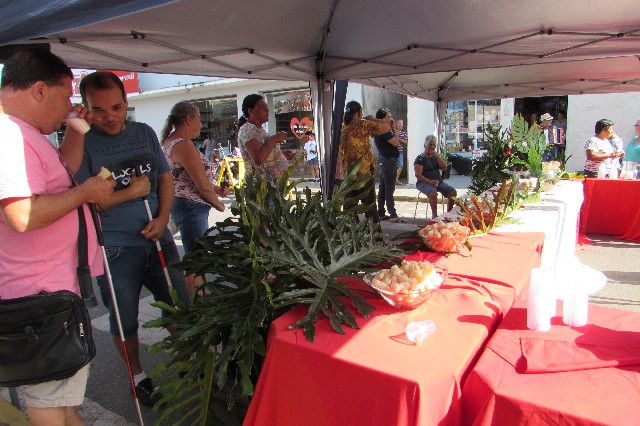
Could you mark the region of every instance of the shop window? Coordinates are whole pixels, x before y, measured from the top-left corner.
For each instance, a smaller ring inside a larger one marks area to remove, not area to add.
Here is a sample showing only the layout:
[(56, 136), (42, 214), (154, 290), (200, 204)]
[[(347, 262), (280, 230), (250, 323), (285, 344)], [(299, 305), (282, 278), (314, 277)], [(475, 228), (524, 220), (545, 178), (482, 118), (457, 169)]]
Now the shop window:
[(454, 102), (448, 102), (446, 117), (445, 137), (448, 151), (452, 152), (467, 151), (483, 149), (485, 144), (486, 131), (489, 126), (495, 128), (500, 127), (501, 102), (498, 98), (498, 100), (489, 100)]
[[(275, 116), (275, 132), (285, 131), (287, 134), (287, 141), (281, 145), (281, 149), (288, 160), (292, 161), (300, 154), (306, 141), (305, 133), (309, 130), (315, 130), (311, 101), (311, 92), (307, 89), (273, 93), (269, 97), (272, 103), (273, 116)], [(299, 172), (303, 174), (304, 162), (302, 162), (300, 167), (302, 168)]]
[(200, 148), (206, 138), (210, 138), (213, 142), (215, 147), (221, 147), (227, 156), (237, 145), (237, 137), (236, 130), (238, 115), (236, 97), (231, 98), (197, 100), (191, 101), (200, 108), (202, 127), (200, 136), (192, 141)]

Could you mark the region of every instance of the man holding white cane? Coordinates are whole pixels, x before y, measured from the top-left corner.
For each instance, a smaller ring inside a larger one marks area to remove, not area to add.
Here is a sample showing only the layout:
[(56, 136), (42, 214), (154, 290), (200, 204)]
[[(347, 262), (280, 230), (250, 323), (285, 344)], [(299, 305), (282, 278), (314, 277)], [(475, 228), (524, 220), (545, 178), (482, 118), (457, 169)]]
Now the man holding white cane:
[[(152, 395), (155, 387), (142, 368), (139, 357), (138, 326), (138, 300), (143, 285), (149, 289), (157, 300), (172, 304), (168, 286), (173, 286), (181, 300), (188, 301), (183, 273), (169, 267), (170, 283), (165, 278), (162, 260), (155, 243), (160, 243), (167, 264), (178, 262), (179, 255), (171, 234), (167, 229), (174, 191), (171, 173), (154, 131), (146, 124), (126, 121), (127, 101), (123, 84), (115, 74), (107, 72), (95, 72), (84, 78), (79, 85), (84, 104), (92, 114), (92, 129), (84, 136), (84, 144), (80, 139), (66, 138), (61, 148), (72, 170), (78, 169), (78, 179), (82, 181), (104, 167), (110, 170), (116, 184), (115, 191), (107, 201), (98, 205), (101, 219), (105, 245), (127, 350), (138, 397), (144, 405), (153, 406), (159, 399), (158, 395)], [(111, 333), (116, 347), (124, 358), (125, 354), (119, 339), (119, 333), (109, 292), (107, 276), (97, 278), (104, 304), (109, 308)], [(148, 202), (153, 218), (149, 220), (145, 203)]]

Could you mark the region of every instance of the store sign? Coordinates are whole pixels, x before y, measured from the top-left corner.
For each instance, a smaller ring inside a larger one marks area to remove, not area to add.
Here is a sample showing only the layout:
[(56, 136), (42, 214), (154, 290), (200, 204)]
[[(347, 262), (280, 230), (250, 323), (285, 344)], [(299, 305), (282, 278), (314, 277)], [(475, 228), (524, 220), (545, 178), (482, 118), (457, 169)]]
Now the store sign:
[[(139, 93), (139, 86), (138, 73), (136, 72), (117, 71), (107, 70), (99, 70), (102, 71), (106, 71), (111, 72), (118, 76), (123, 83), (126, 93)], [(81, 103), (81, 97), (79, 87), (80, 81), (89, 74), (94, 72), (97, 70), (87, 69), (73, 69), (74, 77), (72, 83), (73, 94), (71, 100), (73, 104)]]
[(302, 119), (298, 119), (297, 117), (293, 117), (290, 121), (290, 127), (293, 133), (298, 139), (302, 139), (305, 135), (306, 132), (312, 128), (311, 120), (307, 117), (303, 117)]
[(483, 153), (489, 152), (486, 150), (473, 150), (472, 153), (472, 159), (474, 160), (483, 156), (485, 154)]
[(118, 76), (123, 83), (126, 93), (139, 93), (139, 81), (137, 72), (133, 72), (112, 70), (100, 70), (103, 71), (113, 72), (112, 73)]

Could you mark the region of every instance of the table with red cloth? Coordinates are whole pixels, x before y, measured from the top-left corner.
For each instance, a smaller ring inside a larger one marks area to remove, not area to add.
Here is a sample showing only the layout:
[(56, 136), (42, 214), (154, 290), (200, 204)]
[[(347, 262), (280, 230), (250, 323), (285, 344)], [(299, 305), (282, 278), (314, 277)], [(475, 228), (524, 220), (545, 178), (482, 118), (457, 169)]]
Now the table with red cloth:
[(547, 332), (535, 332), (526, 328), (526, 302), (520, 301), (512, 308), (490, 340), (484, 352), (464, 383), (462, 395), (463, 423), (467, 425), (520, 425), (543, 424), (588, 425), (598, 424), (617, 425), (637, 424), (640, 418), (640, 313), (589, 305), (588, 323), (585, 327), (572, 328), (563, 324), (560, 309), (552, 321), (552, 329)]
[(584, 199), (581, 216), (580, 234), (605, 234), (614, 235), (626, 239), (640, 242), (640, 180), (605, 179), (587, 178), (584, 182)]
[[(385, 426), (396, 425), (461, 424), (461, 385), (503, 315), (528, 287), (531, 269), (538, 266), (544, 239), (543, 233), (492, 233), (473, 238), (473, 257), (466, 252), (447, 257), (431, 252), (418, 252), (406, 257), (415, 260), (425, 259), (447, 266), (450, 276), (425, 304), (411, 311), (398, 310), (373, 294), (367, 300), (377, 308), (367, 320), (356, 314), (359, 329), (345, 328), (345, 335), (336, 334), (325, 317), (318, 322), (314, 343), (306, 341), (302, 329), (288, 330), (290, 326), (305, 314), (305, 306), (299, 306), (273, 322), (269, 331), (267, 355), (244, 424), (249, 425), (376, 425)], [(418, 346), (411, 344), (403, 333), (407, 322), (430, 319), (436, 323), (437, 331)], [(360, 280), (352, 280), (351, 285), (363, 285)]]

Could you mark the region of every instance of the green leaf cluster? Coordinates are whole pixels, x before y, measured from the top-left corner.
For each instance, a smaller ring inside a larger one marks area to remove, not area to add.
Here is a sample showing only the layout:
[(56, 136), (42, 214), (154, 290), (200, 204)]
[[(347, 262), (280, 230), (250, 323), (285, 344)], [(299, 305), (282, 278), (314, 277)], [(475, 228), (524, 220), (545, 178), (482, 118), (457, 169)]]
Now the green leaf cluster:
[(504, 130), (500, 127), (494, 129), (490, 124), (486, 130), (485, 143), (486, 153), (479, 158), (473, 160), (473, 166), (471, 174), (472, 182), (469, 188), (475, 194), (480, 194), (493, 187), (511, 176), (511, 172), (527, 170), (535, 177), (539, 177), (542, 173), (542, 157), (546, 147), (546, 141), (543, 133), (538, 125), (530, 126), (520, 113), (513, 117), (510, 128)]
[[(244, 187), (236, 190), (234, 216), (215, 224), (177, 266), (188, 274), (194, 274), (203, 278), (204, 282), (189, 305), (176, 301), (176, 307), (157, 304), (171, 313), (166, 317), (147, 323), (145, 327), (162, 327), (175, 329), (174, 333), (152, 347), (152, 351), (166, 351), (169, 359), (153, 373), (162, 375), (159, 386), (167, 406), (159, 422), (179, 413), (184, 424), (224, 424), (216, 409), (216, 400), (223, 399), (230, 411), (237, 399), (252, 396), (266, 352), (266, 336), (270, 323), (293, 306), (306, 305), (306, 315), (289, 328), (303, 328), (307, 340), (314, 341), (315, 323), (322, 317), (327, 317), (336, 333), (344, 333), (344, 325), (358, 329), (355, 312), (364, 317), (369, 315), (372, 307), (359, 292), (350, 288), (340, 279), (344, 277), (360, 277), (385, 261), (397, 261), (401, 253), (396, 249), (385, 245), (380, 228), (369, 220), (362, 220), (359, 215), (367, 206), (343, 209), (345, 198), (363, 187), (367, 181), (356, 178), (357, 163), (329, 201), (320, 193), (312, 193), (308, 187), (299, 192), (296, 188), (297, 182), (289, 183), (288, 171), (274, 187), (260, 177), (248, 176)], [(181, 381), (176, 378), (178, 374), (185, 376)]]

